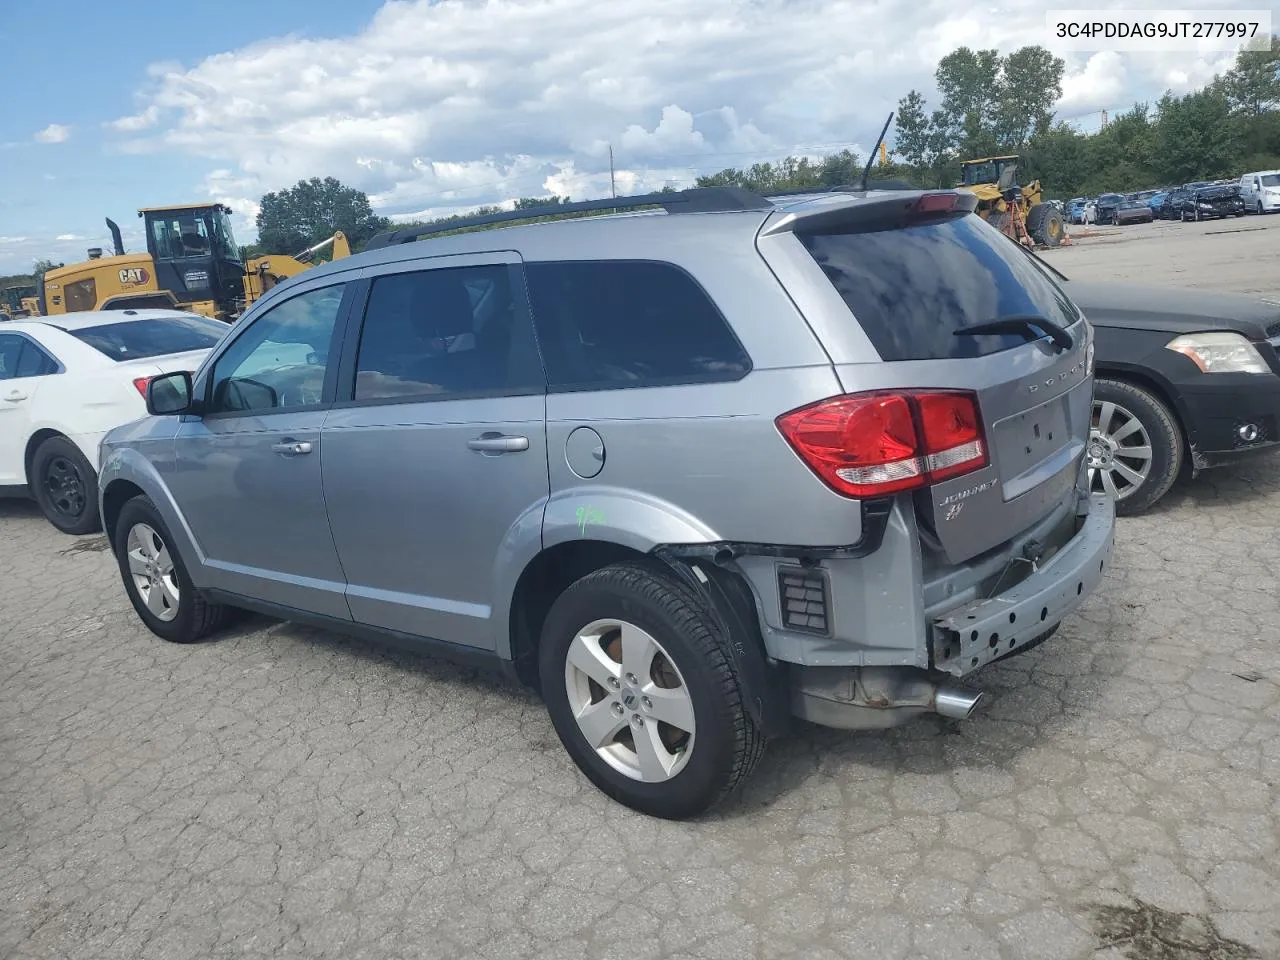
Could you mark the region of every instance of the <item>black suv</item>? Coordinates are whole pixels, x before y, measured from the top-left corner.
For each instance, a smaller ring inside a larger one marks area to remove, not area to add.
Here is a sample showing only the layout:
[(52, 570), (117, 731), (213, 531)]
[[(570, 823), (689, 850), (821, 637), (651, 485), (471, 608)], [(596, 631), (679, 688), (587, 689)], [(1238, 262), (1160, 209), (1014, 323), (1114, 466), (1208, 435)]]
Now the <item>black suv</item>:
[(1096, 205), (1096, 223), (1101, 224), (1118, 223), (1117, 219), (1119, 208), (1124, 199), (1120, 194), (1107, 193), (1099, 196)]
[(1234, 183), (1203, 186), (1188, 193), (1179, 207), (1179, 218), (1184, 221), (1189, 220), (1199, 221), (1214, 218), (1224, 218), (1228, 216), (1243, 217), (1246, 212), (1245, 203), (1240, 193), (1239, 185)]

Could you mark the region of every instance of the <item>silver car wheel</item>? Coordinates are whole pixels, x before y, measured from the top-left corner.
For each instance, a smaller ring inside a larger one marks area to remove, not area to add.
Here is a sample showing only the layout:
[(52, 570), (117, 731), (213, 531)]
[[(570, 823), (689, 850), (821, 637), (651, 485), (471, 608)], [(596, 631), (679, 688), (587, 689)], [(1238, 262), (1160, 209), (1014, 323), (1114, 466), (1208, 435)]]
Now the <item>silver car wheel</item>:
[(570, 709), (584, 738), (602, 760), (623, 775), (647, 783), (660, 783), (677, 776), (686, 766), (694, 748), (695, 720), (691, 694), (672, 658), (655, 638), (640, 627), (620, 619), (595, 620), (578, 631), (568, 648), (565, 665), (565, 681)]
[(1152, 442), (1147, 430), (1133, 413), (1124, 407), (1113, 402), (1095, 400), (1087, 456), (1090, 487), (1093, 492), (1105, 492), (1117, 500), (1123, 500), (1137, 491), (1149, 478), (1153, 461)]
[(149, 612), (162, 622), (171, 622), (178, 614), (180, 593), (173, 562), (168, 548), (155, 529), (145, 523), (136, 523), (130, 529), (125, 543), (129, 569), (136, 590)]

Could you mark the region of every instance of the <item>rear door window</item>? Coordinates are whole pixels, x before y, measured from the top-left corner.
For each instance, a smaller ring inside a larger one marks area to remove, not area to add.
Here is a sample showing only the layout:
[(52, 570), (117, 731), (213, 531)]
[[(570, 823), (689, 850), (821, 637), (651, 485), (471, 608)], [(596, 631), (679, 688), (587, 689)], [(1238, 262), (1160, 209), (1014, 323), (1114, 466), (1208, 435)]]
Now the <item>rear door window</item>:
[(521, 394), (546, 388), (528, 316), (513, 287), (511, 266), (498, 264), (441, 268), (379, 276), (372, 285), (360, 338), (354, 393), (355, 401), (384, 401), (503, 394)]
[(835, 287), (884, 361), (974, 358), (1026, 344), (1027, 338), (1019, 334), (956, 335), (965, 328), (1001, 319), (1036, 317), (1066, 328), (1079, 320), (1079, 313), (1066, 295), (1036, 263), (1012, 246), (1008, 238), (973, 214), (941, 220), (932, 220), (894, 229), (871, 229), (799, 235), (802, 242)]
[(611, 260), (527, 263), (526, 270), (532, 310), (550, 386), (562, 389), (608, 389), (736, 380), (750, 372), (751, 361), (709, 295), (685, 272), (671, 263)]
[(116, 361), (134, 360), (212, 348), (230, 328), (226, 323), (192, 315), (191, 317), (159, 317), (136, 319), (69, 330), (71, 335)]

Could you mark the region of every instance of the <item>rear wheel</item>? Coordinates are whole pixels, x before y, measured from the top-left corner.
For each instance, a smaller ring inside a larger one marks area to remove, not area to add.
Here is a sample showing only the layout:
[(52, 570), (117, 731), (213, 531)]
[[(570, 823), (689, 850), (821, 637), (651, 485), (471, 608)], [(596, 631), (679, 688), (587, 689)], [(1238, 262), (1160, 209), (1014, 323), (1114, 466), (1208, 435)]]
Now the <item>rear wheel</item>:
[(1039, 244), (1050, 247), (1056, 247), (1060, 245), (1065, 232), (1061, 215), (1052, 205), (1042, 203), (1032, 207), (1027, 216), (1027, 229), (1032, 238)]
[(98, 489), (96, 471), (74, 443), (65, 437), (50, 437), (38, 447), (33, 458), (29, 481), (31, 491), (46, 517), (60, 531), (74, 535), (93, 533), (101, 529), (98, 502)]
[(1104, 492), (1115, 498), (1117, 514), (1132, 515), (1147, 510), (1166, 494), (1176, 479), (1183, 462), (1182, 434), (1172, 414), (1160, 400), (1147, 391), (1123, 381), (1100, 379), (1095, 381), (1092, 422), (1088, 451), (1088, 471), (1092, 492)]
[(153, 633), (169, 642), (188, 643), (199, 640), (226, 623), (230, 609), (205, 600), (194, 586), (175, 548), (166, 526), (152, 502), (143, 495), (126, 502), (118, 517), (114, 540), (116, 557), (126, 592), (137, 614)]
[(625, 563), (603, 568), (575, 582), (552, 604), (543, 629), (539, 655), (541, 685), (550, 718), (567, 751), (587, 777), (608, 796), (645, 814), (672, 819), (694, 817), (713, 806), (747, 777), (762, 754), (765, 742), (746, 710), (728, 642), (704, 602), (670, 574), (639, 564)]

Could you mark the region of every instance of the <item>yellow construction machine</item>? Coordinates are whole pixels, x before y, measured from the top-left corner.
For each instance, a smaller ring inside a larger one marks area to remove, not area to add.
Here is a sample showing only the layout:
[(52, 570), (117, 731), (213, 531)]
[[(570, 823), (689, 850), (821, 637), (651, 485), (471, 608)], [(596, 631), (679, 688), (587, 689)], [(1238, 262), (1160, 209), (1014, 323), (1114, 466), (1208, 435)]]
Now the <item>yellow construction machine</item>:
[(113, 242), (113, 256), (103, 256), (102, 248), (90, 248), (87, 261), (47, 271), (37, 289), (37, 310), (41, 314), (51, 315), (83, 310), (112, 310), (152, 307), (178, 308), (231, 322), (275, 284), (311, 266), (317, 253), (332, 245), (334, 259), (351, 255), (350, 244), (341, 232), (297, 255), (271, 254), (243, 261), (232, 231), (229, 207), (215, 203), (145, 208), (137, 212), (144, 219), (147, 253), (125, 253), (118, 224), (106, 219)]
[(1020, 158), (1015, 155), (970, 160), (962, 162), (962, 181), (956, 187), (974, 193), (978, 199), (977, 213), (1019, 243), (1030, 246), (1057, 247), (1065, 236), (1062, 213), (1055, 205), (1045, 202), (1040, 182), (1035, 180), (1025, 185), (1018, 185), (1017, 169)]

